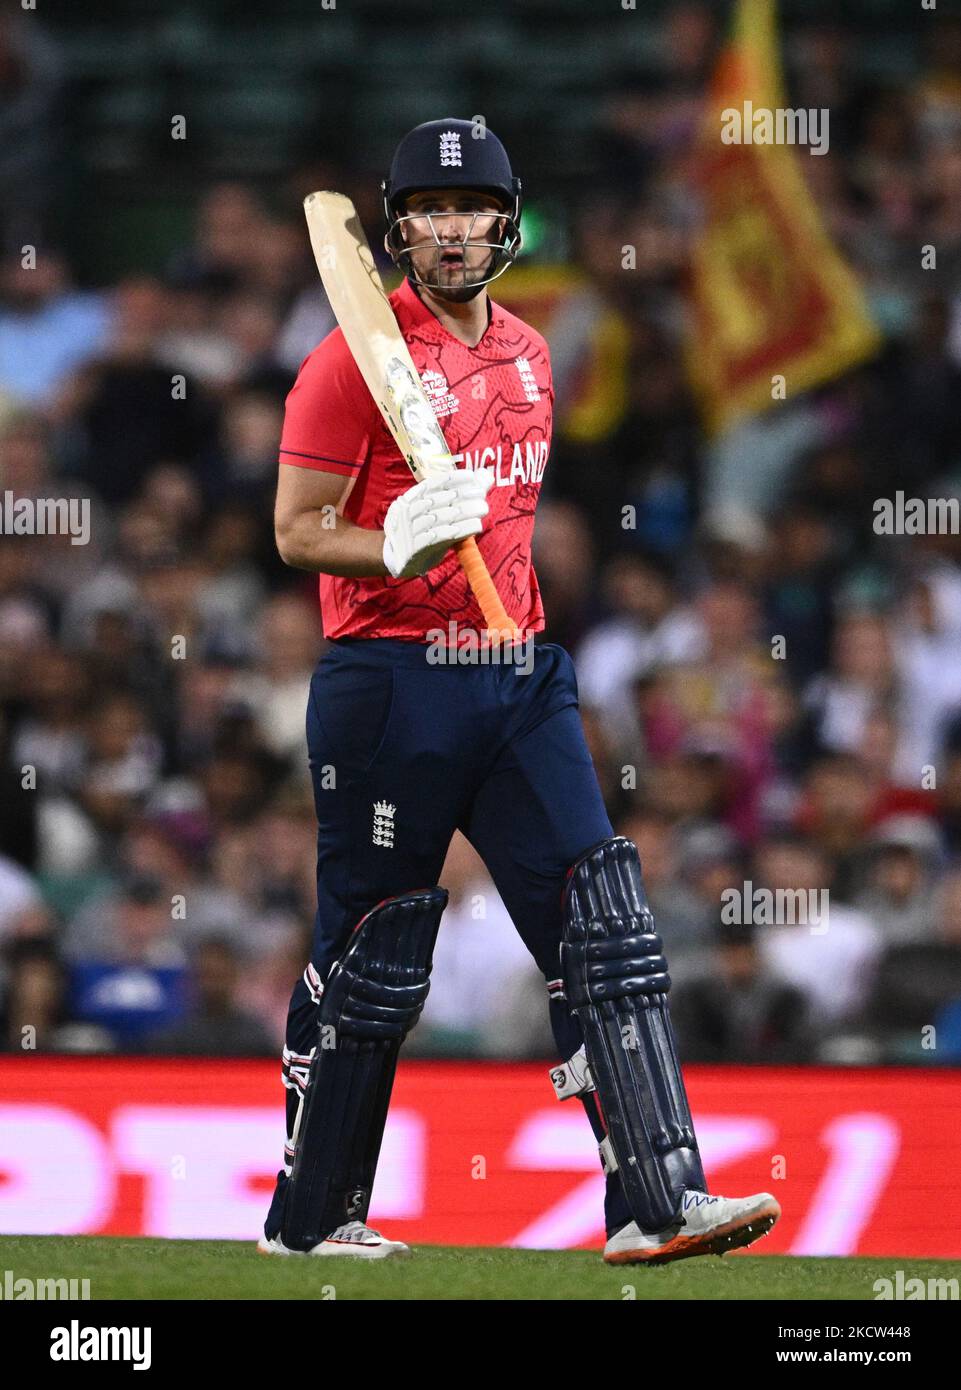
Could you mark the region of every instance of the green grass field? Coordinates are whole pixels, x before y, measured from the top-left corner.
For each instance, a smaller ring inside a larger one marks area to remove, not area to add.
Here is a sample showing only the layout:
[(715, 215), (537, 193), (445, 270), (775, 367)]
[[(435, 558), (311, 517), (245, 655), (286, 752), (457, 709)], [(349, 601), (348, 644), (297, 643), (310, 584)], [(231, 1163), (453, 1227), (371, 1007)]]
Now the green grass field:
[(900, 1257), (831, 1259), (731, 1255), (683, 1261), (657, 1269), (607, 1268), (596, 1253), (527, 1251), (487, 1248), (417, 1247), (412, 1258), (363, 1263), (332, 1259), (294, 1260), (259, 1255), (252, 1243), (82, 1237), (0, 1237), (0, 1279), (8, 1269), (14, 1278), (89, 1278), (91, 1299), (158, 1299), (517, 1300), (620, 1300), (627, 1299), (707, 1300), (804, 1299), (873, 1300), (873, 1281), (902, 1269), (906, 1278), (961, 1278), (961, 1261), (908, 1260)]

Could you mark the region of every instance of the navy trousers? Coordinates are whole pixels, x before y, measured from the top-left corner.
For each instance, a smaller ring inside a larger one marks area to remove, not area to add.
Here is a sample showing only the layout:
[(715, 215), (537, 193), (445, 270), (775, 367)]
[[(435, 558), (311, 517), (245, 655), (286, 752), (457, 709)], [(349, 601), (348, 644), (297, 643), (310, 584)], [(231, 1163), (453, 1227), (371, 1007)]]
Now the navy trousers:
[[(307, 738), (317, 817), (317, 907), (310, 964), (292, 992), (284, 1059), (289, 1141), (314, 1042), (320, 987), (360, 918), (384, 898), (436, 885), (454, 831), (460, 829), (481, 856), (512, 919), (549, 986), (560, 980), (561, 894), (568, 869), (583, 852), (613, 834), (581, 727), (573, 662), (562, 647), (547, 643), (526, 648), (533, 664), (429, 665), (426, 645), (377, 638), (333, 642), (312, 677), (307, 716)], [(572, 1055), (583, 1042), (579, 1026), (562, 999), (549, 998), (551, 1023), (561, 1061)], [(615, 1174), (608, 1178), (605, 1211), (608, 1234), (631, 1220)], [(286, 1173), (281, 1173), (264, 1230), (270, 1238), (279, 1232)], [(592, 1097), (585, 1110), (599, 1140), (603, 1131)], [(293, 1151), (288, 1142), (285, 1168), (289, 1169)]]

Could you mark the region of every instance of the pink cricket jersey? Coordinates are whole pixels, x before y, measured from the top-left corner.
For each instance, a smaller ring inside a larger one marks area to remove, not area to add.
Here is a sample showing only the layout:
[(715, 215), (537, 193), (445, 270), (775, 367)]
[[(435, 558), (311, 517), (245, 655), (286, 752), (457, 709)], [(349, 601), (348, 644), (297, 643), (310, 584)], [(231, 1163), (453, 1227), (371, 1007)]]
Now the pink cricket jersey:
[[(490, 511), (477, 542), (509, 615), (525, 633), (542, 630), (545, 618), (530, 554), (535, 508), (551, 442), (553, 391), (548, 347), (540, 334), (493, 302), (489, 326), (477, 347), (469, 348), (448, 333), (405, 280), (389, 299), (452, 455), (461, 468), (491, 467), (496, 479), (487, 496)], [(287, 400), (279, 462), (334, 473), (352, 481), (343, 514), (361, 527), (381, 529), (389, 504), (416, 481), (386, 427), (338, 327), (304, 361)], [(452, 551), (425, 576), (402, 580), (386, 577), (346, 578), (320, 575), (320, 601), (325, 636), (425, 640), (432, 629), (484, 630), (485, 622)]]

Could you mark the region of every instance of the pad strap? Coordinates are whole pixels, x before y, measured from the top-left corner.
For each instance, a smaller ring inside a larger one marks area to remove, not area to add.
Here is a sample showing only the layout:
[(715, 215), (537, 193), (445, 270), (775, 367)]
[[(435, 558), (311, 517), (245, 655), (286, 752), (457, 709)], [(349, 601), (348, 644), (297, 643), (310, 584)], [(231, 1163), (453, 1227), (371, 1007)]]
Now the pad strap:
[(558, 1100), (562, 1101), (592, 1092), (596, 1089), (593, 1080), (585, 1048), (583, 1044), (568, 1061), (551, 1069), (550, 1078)]

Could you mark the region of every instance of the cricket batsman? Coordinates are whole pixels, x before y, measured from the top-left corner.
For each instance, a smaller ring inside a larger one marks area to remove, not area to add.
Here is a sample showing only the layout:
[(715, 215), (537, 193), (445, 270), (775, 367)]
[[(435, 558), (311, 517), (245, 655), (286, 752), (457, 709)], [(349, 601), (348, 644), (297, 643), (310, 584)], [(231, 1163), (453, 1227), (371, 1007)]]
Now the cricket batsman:
[[(292, 567), (317, 573), (327, 649), (311, 679), (306, 735), (318, 823), (317, 906), (311, 959), (292, 993), (283, 1058), (288, 1143), (259, 1247), (264, 1253), (377, 1258), (410, 1253), (366, 1224), (399, 1049), (428, 995), (433, 946), (448, 894), (436, 884), (453, 834), (458, 828), (478, 851), (543, 978), (560, 1062), (550, 1073), (559, 1100), (581, 1099), (596, 1138), (606, 1179), (604, 1259), (610, 1263), (657, 1263), (749, 1245), (772, 1227), (781, 1209), (768, 1193), (737, 1199), (708, 1194), (668, 1012), (669, 975), (632, 842), (613, 833), (583, 735), (572, 659), (558, 644), (532, 642), (545, 618), (530, 552), (535, 510), (551, 442), (553, 391), (548, 348), (542, 336), (491, 300), (486, 287), (512, 264), (520, 247), (521, 186), (496, 135), (464, 119), (420, 124), (400, 142), (383, 186), (387, 250), (406, 278), (389, 300), (457, 467), (414, 483), (338, 327), (305, 359), (288, 400), (281, 444), (275, 527), (279, 554)], [(499, 643), (490, 634), (452, 545), (473, 536), (521, 640)]]

